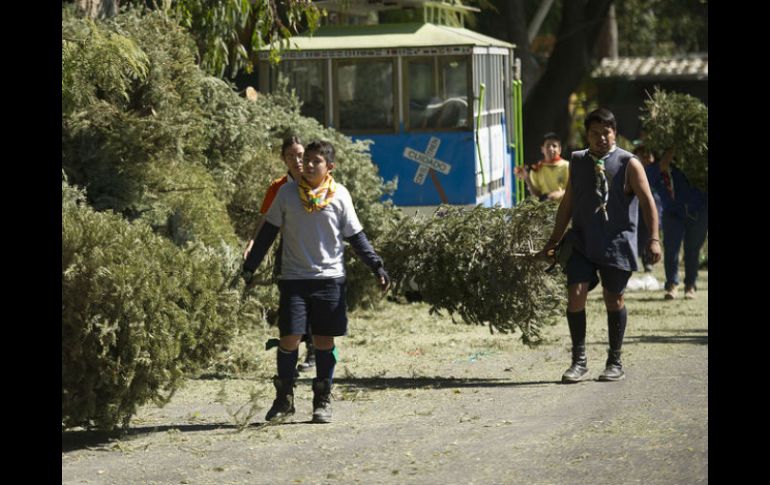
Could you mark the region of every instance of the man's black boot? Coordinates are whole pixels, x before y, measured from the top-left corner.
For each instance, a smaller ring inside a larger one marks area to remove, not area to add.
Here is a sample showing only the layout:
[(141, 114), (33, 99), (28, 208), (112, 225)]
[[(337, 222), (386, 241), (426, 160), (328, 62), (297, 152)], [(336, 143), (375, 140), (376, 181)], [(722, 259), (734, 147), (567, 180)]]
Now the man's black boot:
[(317, 423), (329, 423), (332, 419), (331, 392), (331, 379), (321, 379), (315, 378), (313, 380), (312, 387), (314, 396), (313, 401), (313, 415), (312, 422)]
[(307, 341), (306, 344), (306, 348), (307, 354), (304, 362), (300, 363), (297, 368), (298, 371), (303, 372), (310, 370), (315, 367), (316, 363), (315, 355), (315, 351), (314, 347), (311, 342)]
[(281, 420), (295, 413), (294, 398), (293, 394), (295, 382), (294, 380), (281, 380), (278, 376), (274, 376), (273, 381), (276, 391), (276, 397), (270, 409), (266, 415), (265, 420), (268, 421)]
[(572, 347), (572, 366), (562, 375), (562, 382), (569, 383), (579, 382), (588, 378), (587, 360), (584, 346), (580, 347)]
[(622, 368), (621, 355), (621, 350), (614, 350), (610, 349), (608, 352), (608, 357), (605, 370), (600, 374), (599, 379), (601, 381), (617, 381), (625, 378), (625, 374)]

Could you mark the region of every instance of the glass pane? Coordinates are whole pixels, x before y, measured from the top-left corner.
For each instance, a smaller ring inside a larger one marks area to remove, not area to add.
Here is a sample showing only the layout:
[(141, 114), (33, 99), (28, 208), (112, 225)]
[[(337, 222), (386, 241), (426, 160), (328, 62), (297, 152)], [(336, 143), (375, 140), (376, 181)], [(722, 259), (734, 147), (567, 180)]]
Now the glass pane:
[(413, 60), (408, 62), (409, 102), (409, 125), (411, 129), (433, 129), (467, 127), (469, 124), (467, 62), (467, 58), (445, 58), (439, 57), (439, 82), (435, 81), (434, 65), (435, 59)]
[(394, 130), (393, 61), (358, 61), (354, 64), (350, 63), (339, 63), (337, 72), (338, 80), (337, 91), (339, 106), (339, 128), (345, 130)]
[(324, 78), (324, 70), (323, 61), (283, 61), (278, 66), (278, 71), (280, 75), (286, 77), (289, 82), (289, 88), (295, 90), (298, 97), (303, 103), (300, 111), (303, 116), (312, 117), (325, 125), (325, 113)]
[(413, 60), (408, 62), (408, 66), (409, 120), (409, 124), (410, 128), (424, 128), (429, 127), (429, 119), (428, 106), (433, 101), (437, 100), (434, 88), (435, 84), (434, 79), (433, 61), (429, 59), (423, 60)]
[(446, 128), (465, 127), (469, 126), (468, 119), (470, 115), (467, 95), (468, 91), (467, 59), (463, 58), (447, 59), (442, 61), (441, 68), (441, 76), (443, 83), (443, 96), (441, 101), (442, 105), (437, 122), (437, 127)]

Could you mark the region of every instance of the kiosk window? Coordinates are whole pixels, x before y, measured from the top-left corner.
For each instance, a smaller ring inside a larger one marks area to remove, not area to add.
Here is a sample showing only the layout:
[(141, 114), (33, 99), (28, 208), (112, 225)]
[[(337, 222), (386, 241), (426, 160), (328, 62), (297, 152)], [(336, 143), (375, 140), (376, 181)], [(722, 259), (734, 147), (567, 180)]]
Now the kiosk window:
[(277, 68), (277, 74), (288, 79), (290, 89), (294, 89), (302, 104), (300, 111), (303, 116), (315, 118), (321, 124), (326, 125), (325, 112), (326, 102), (325, 104), (324, 87), (325, 72), (323, 61), (285, 61), (280, 63)]
[(384, 130), (393, 131), (395, 126), (394, 119), (394, 87), (393, 76), (394, 70), (392, 61), (338, 61), (336, 71), (337, 79), (338, 125), (340, 129), (356, 131), (363, 130)]
[(470, 113), (468, 101), (468, 62), (466, 58), (435, 58), (411, 59), (407, 61), (408, 107), (409, 125), (410, 129), (447, 129), (468, 127)]

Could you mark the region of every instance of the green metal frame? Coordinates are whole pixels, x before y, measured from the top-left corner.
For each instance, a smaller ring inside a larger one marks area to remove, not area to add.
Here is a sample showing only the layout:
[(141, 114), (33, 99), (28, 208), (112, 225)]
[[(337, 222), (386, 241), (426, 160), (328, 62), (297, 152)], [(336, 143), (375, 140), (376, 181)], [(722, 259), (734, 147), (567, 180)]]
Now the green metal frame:
[[(522, 80), (514, 80), (512, 83), (512, 105), (514, 120), (514, 143), (510, 144), (514, 151), (515, 157), (514, 164), (516, 168), (524, 166), (523, 133), (522, 98)], [(516, 206), (524, 200), (525, 188), (524, 181), (516, 178)]]

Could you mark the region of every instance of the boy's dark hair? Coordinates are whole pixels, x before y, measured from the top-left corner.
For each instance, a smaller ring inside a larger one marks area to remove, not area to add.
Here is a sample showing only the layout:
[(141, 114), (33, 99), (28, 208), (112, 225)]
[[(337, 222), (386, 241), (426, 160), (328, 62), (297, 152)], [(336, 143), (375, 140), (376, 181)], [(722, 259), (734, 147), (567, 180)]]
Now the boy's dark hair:
[(303, 145), (299, 137), (295, 135), (291, 135), (284, 138), (283, 141), (281, 149), (281, 155), (283, 155), (286, 149), (292, 145), (295, 144)]
[(660, 157), (646, 145), (642, 141), (633, 149), (632, 153), (638, 156), (638, 158), (647, 154), (652, 155), (656, 160)]
[(554, 140), (560, 144), (562, 143), (558, 135), (554, 132), (547, 132), (543, 137), (541, 145), (543, 145), (549, 140)]
[(328, 165), (334, 163), (335, 155), (335, 148), (331, 143), (327, 141), (320, 140), (318, 141), (314, 141), (305, 147), (305, 153), (315, 152), (324, 157), (324, 158)]
[(589, 113), (585, 119), (584, 124), (585, 129), (588, 130), (591, 123), (598, 122), (603, 125), (608, 126), (614, 130), (617, 130), (616, 120), (614, 114), (609, 110), (605, 108), (599, 108)]

